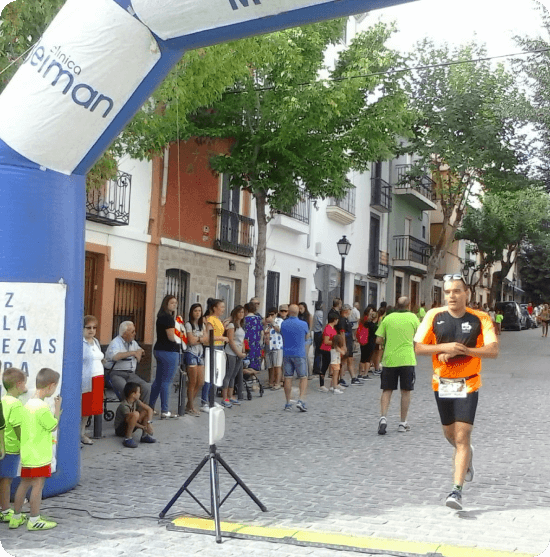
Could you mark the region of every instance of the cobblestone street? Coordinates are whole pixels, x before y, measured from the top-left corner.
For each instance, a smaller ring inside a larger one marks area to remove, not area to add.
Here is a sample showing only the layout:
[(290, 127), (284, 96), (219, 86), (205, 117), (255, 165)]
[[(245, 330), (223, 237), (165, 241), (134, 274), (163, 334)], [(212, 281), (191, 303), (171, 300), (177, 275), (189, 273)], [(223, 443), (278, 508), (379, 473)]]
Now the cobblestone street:
[[(443, 437), (430, 382), (431, 361), (420, 357), (409, 419), (411, 432), (397, 433), (399, 397), (392, 399), (386, 436), (377, 436), (380, 391), (377, 379), (359, 387), (349, 387), (341, 397), (319, 393), (317, 380), (309, 381), (308, 412), (283, 412), (283, 391), (270, 392), (226, 411), (226, 437), (219, 445), (220, 453), (268, 508), (263, 514), (241, 489), (237, 489), (221, 508), (222, 521), (324, 532), (340, 533), (411, 542), (410, 548), (373, 554), (415, 553), (413, 541), (458, 547), (453, 555), (469, 555), (465, 547), (540, 555), (550, 542), (550, 444), (547, 426), (550, 342), (537, 330), (502, 333), (500, 359), (485, 362), (474, 436), (476, 477), (464, 490), (464, 510), (456, 513), (443, 504), (451, 486), (451, 448)], [(166, 521), (158, 522), (158, 514), (208, 450), (206, 413), (199, 418), (189, 417), (155, 423), (158, 444), (132, 450), (123, 448), (113, 435), (112, 423), (104, 426), (105, 438), (82, 450), (82, 474), (79, 488), (43, 502), (44, 513), (60, 522), (56, 530), (40, 533), (0, 526), (0, 538), (4, 549), (14, 557), (73, 555), (110, 557), (143, 554), (168, 557), (184, 555), (284, 555), (346, 556), (353, 552), (247, 540), (226, 539), (218, 546), (212, 536), (165, 529)], [(185, 515), (204, 516), (199, 506), (185, 493), (170, 511), (170, 517)], [(205, 468), (193, 485), (193, 491), (208, 502), (208, 474)], [(222, 496), (233, 484), (222, 472)]]

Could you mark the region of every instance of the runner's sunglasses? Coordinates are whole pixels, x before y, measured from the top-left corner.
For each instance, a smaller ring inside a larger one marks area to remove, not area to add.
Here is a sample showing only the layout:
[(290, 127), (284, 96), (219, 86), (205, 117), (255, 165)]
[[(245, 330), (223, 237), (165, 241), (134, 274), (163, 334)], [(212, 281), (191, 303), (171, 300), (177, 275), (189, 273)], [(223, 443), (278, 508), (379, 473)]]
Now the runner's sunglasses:
[(462, 274), (448, 274), (443, 276), (443, 281), (445, 282), (451, 280), (460, 280), (464, 281)]

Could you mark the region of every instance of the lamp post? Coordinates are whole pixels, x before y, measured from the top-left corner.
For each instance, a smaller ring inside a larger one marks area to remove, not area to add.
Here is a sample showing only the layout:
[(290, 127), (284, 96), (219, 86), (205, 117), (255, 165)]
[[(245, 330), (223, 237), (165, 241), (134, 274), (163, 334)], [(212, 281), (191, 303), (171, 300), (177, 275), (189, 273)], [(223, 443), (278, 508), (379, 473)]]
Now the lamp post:
[(344, 299), (345, 265), (345, 258), (348, 254), (351, 248), (351, 244), (345, 235), (337, 242), (338, 251), (341, 257), (341, 269), (340, 292), (340, 297), (343, 305)]
[(516, 283), (517, 281), (516, 277), (513, 277), (512, 281), (513, 297), (513, 301), (515, 302), (516, 287)]

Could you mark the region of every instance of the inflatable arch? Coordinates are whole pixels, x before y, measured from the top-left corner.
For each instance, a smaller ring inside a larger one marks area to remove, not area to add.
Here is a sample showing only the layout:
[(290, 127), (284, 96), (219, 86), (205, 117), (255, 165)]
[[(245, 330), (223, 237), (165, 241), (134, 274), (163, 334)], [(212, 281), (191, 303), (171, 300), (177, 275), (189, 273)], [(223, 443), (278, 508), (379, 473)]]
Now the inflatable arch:
[(46, 483), (44, 494), (49, 497), (77, 486), (80, 470), (80, 442), (79, 437), (85, 232), (85, 176), (87, 172), (188, 49), (384, 7), (410, 0), (68, 0), (0, 96), (0, 305), (0, 323), (3, 328), (0, 358), (3, 370), (7, 364), (26, 369), (31, 387), (40, 366), (63, 371), (61, 386), (63, 409), (59, 433), (56, 471)]

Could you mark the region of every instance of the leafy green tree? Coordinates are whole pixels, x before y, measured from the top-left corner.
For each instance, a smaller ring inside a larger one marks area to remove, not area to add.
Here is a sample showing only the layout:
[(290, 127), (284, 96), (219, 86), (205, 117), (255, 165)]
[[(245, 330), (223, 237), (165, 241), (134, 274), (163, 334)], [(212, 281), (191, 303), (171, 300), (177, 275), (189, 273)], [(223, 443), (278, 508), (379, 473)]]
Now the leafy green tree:
[(531, 187), (520, 190), (488, 194), (483, 197), (482, 206), (478, 208), (469, 207), (463, 219), (461, 227), (456, 235), (457, 239), (466, 239), (475, 246), (474, 253), (480, 256), (479, 271), (484, 274), (495, 263), (500, 261), (500, 270), (493, 273), (491, 288), (490, 303), (494, 302), (504, 279), (518, 258), (521, 248), (527, 242), (536, 242), (548, 237), (548, 232), (544, 225), (550, 215), (550, 198), (542, 188)]
[[(397, 64), (399, 56), (384, 45), (391, 32), (389, 27), (379, 24), (358, 35), (347, 49), (341, 51), (333, 70), (325, 66), (325, 52), (330, 45), (337, 43), (342, 33), (342, 21), (332, 21), (248, 39), (247, 55), (242, 57), (243, 74), (220, 99), (189, 115), (183, 127), (180, 122), (180, 137), (227, 138), (233, 140), (230, 156), (212, 155), (211, 166), (215, 171), (229, 175), (231, 187), (247, 190), (255, 197), (258, 237), (255, 265), (255, 295), (263, 300), (265, 271), (267, 222), (273, 212), (290, 210), (300, 198), (343, 197), (350, 186), (345, 174), (352, 169), (363, 171), (369, 168), (370, 161), (390, 158), (397, 150), (396, 137), (407, 134), (411, 123), (406, 96), (400, 87), (396, 76), (383, 73)], [(242, 45), (240, 40), (232, 47), (238, 52)], [(329, 79), (318, 79), (323, 73)]]
[(527, 147), (526, 137), (519, 132), (519, 123), (510, 107), (525, 103), (512, 75), (501, 66), (493, 69), (488, 61), (466, 62), (486, 57), (485, 48), (474, 43), (452, 49), (448, 46), (436, 47), (430, 40), (423, 40), (411, 57), (414, 65), (423, 68), (411, 72), (405, 80), (415, 114), (414, 136), (401, 151), (411, 154), (415, 162), (407, 179), (418, 177), (428, 172), (434, 181), (434, 189), (443, 219), (440, 235), (432, 240), (433, 249), (428, 264), (427, 280), (423, 282), (422, 299), (430, 299), (430, 290), (435, 274), (454, 239), (473, 191), (481, 184), (486, 191), (514, 190), (525, 185), (525, 154)]
[(537, 244), (526, 243), (522, 248), (518, 262), (519, 262), (522, 287), (534, 303), (547, 303), (550, 299), (550, 243), (546, 242), (536, 243)]

